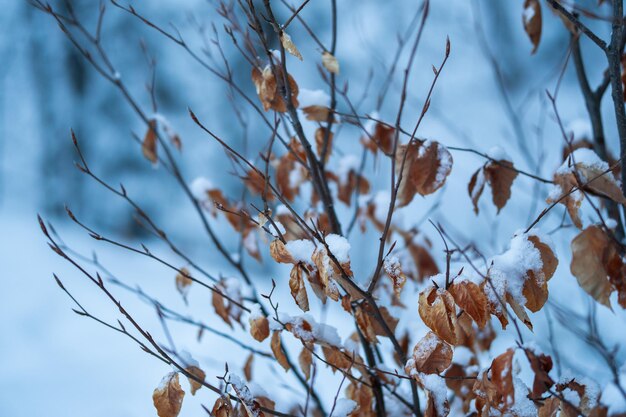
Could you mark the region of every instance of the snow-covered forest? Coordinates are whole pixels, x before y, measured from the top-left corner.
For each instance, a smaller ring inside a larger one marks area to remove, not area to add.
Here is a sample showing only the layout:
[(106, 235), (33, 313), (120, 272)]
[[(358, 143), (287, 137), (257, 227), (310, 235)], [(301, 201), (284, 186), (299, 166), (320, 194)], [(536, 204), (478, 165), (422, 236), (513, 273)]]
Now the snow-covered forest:
[(0, 233), (3, 287), (0, 293), (0, 416), (192, 416), (196, 415), (399, 416), (410, 415), (615, 416), (626, 415), (626, 281), (622, 155), (626, 146), (622, 60), (626, 33), (621, 0), (449, 0), (347, 1), (321, 0), (51, 1), (0, 0)]

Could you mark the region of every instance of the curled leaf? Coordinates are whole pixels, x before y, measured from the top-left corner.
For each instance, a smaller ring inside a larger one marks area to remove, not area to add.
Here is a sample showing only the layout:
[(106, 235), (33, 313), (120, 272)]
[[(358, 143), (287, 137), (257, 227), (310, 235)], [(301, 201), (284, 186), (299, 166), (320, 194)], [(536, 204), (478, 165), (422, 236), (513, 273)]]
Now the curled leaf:
[(524, 28), (533, 46), (532, 54), (534, 54), (538, 47), (540, 41), (542, 30), (542, 19), (541, 6), (539, 0), (526, 0), (524, 4), (523, 19)]
[(290, 276), (289, 285), (292, 296), (298, 306), (301, 310), (305, 312), (309, 310), (309, 303), (307, 294), (302, 275), (302, 271), (299, 265), (294, 265), (291, 271)]
[(142, 152), (144, 157), (154, 164), (158, 161), (157, 150), (157, 136), (156, 132), (157, 126), (156, 120), (151, 120), (149, 123), (148, 129), (144, 137), (142, 144)]
[(573, 240), (571, 244), (572, 254), (572, 260), (570, 266), (571, 272), (576, 278), (581, 287), (598, 302), (610, 308), (610, 304), (609, 297), (613, 289), (607, 275), (607, 267), (611, 259), (619, 256), (615, 247), (610, 239), (603, 230), (596, 226), (590, 226), (584, 230), (577, 236)]
[(420, 293), (419, 298), (419, 315), (427, 326), (440, 338), (452, 345), (456, 344), (457, 321), (455, 305), (453, 297), (448, 291), (432, 287)]
[(283, 46), (285, 50), (302, 61), (303, 60), (302, 56), (293, 42), (290, 36), (285, 32), (281, 32), (280, 38), (282, 46)]
[[(408, 145), (402, 145), (396, 155), (396, 175), (402, 174), (402, 180), (398, 192), (398, 207), (402, 207), (408, 205), (413, 199), (416, 193), (424, 196), (433, 193), (443, 186), (447, 177), (451, 171), (453, 159), (450, 153), (444, 146), (434, 141), (424, 141), (422, 142), (413, 142)], [(406, 159), (403, 168), (402, 165), (406, 152)]]
[(453, 355), (452, 347), (447, 343), (442, 340), (433, 332), (428, 332), (415, 346), (413, 350), (412, 356), (407, 363), (405, 367), (407, 374), (411, 375), (413, 371), (427, 374), (438, 374), (443, 372), (450, 366)]
[(182, 389), (179, 382), (179, 377), (177, 372), (171, 372), (164, 377), (159, 385), (153, 392), (153, 403), (157, 411), (158, 417), (176, 417), (179, 415), (185, 393)]
[(339, 74), (339, 65), (338, 61), (334, 55), (327, 51), (322, 52), (322, 63), (325, 68), (331, 73), (335, 74)]
[(196, 391), (200, 389), (203, 385), (200, 381), (204, 381), (206, 376), (205, 372), (197, 366), (193, 365), (192, 366), (188, 366), (185, 370), (192, 375), (195, 379), (191, 377), (188, 377), (191, 389), (191, 395), (195, 395)]
[(274, 331), (272, 335), (271, 342), (270, 346), (275, 358), (280, 365), (287, 371), (291, 368), (282, 347), (280, 335), (280, 331)]

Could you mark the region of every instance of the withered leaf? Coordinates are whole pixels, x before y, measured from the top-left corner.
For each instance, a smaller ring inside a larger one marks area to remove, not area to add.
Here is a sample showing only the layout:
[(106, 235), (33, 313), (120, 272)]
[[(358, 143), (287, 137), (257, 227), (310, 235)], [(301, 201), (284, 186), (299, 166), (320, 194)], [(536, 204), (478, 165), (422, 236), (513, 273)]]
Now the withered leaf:
[(540, 41), (542, 30), (542, 17), (541, 8), (539, 0), (526, 0), (524, 4), (523, 19), (524, 28), (533, 46), (532, 54), (534, 54), (538, 47)]
[(281, 263), (294, 264), (295, 260), (284, 244), (281, 240), (275, 239), (277, 240), (272, 241), (270, 245), (270, 253), (273, 259), (277, 262)]
[(179, 382), (179, 377), (177, 372), (171, 372), (164, 377), (159, 385), (153, 392), (153, 403), (157, 411), (158, 417), (177, 417), (180, 412), (185, 393), (182, 389)]
[(478, 285), (470, 281), (465, 280), (460, 282), (458, 279), (450, 286), (448, 290), (454, 299), (457, 305), (462, 309), (475, 321), (479, 328), (483, 328), (486, 324), (489, 317), (489, 310), (487, 297)]
[(184, 369), (198, 380), (190, 377), (188, 377), (191, 389), (191, 395), (195, 395), (196, 391), (200, 389), (203, 385), (200, 381), (204, 381), (206, 376), (205, 372), (197, 366), (193, 365), (188, 367)]
[(191, 275), (187, 268), (183, 267), (176, 276), (175, 281), (177, 290), (185, 300), (186, 300), (190, 285), (192, 284)]
[(329, 364), (333, 366), (333, 374), (336, 370), (336, 368), (343, 369), (347, 369), (351, 366), (352, 362), (349, 356), (338, 348), (333, 346), (327, 346), (323, 345), (322, 350), (325, 359)]
[(494, 384), (497, 391), (507, 404), (510, 405), (514, 403), (514, 393), (515, 389), (513, 383), (513, 370), (512, 366), (514, 353), (514, 349), (508, 349), (506, 352), (496, 357), (493, 361), (491, 367), (491, 380)]
[(259, 316), (257, 315), (249, 319), (250, 329), (250, 333), (254, 339), (260, 342), (266, 339), (269, 335), (269, 321), (265, 316), (261, 315)]
[(407, 362), (406, 367), (407, 374), (411, 375), (413, 370), (426, 374), (438, 374), (443, 372), (450, 366), (453, 355), (452, 347), (447, 343), (439, 338), (434, 332), (428, 332), (414, 347), (411, 359)]
[(247, 358), (243, 368), (244, 376), (248, 382), (252, 380), (252, 366), (254, 359), (254, 353), (250, 353)]
[(322, 52), (322, 63), (325, 68), (331, 73), (335, 74), (339, 74), (339, 65), (338, 61), (334, 55), (327, 51)]
[(452, 345), (456, 344), (457, 321), (455, 305), (453, 297), (448, 291), (432, 287), (421, 292), (419, 296), (419, 312), (420, 316), (426, 325), (440, 338)]
[(292, 296), (298, 306), (301, 310), (305, 312), (309, 310), (309, 303), (307, 293), (302, 275), (302, 271), (299, 265), (294, 265), (291, 271), (290, 276), (289, 285)]
[[(267, 111), (270, 109), (283, 113), (287, 111), (287, 106), (280, 93), (276, 77), (280, 77), (281, 83), (283, 79), (283, 72), (281, 66), (275, 66), (276, 76), (268, 64), (262, 71), (255, 67), (252, 71), (252, 79), (256, 87), (257, 93), (263, 105), (264, 110)], [(287, 78), (291, 95), (291, 103), (295, 109), (299, 106), (297, 98), (299, 91), (298, 86), (292, 76), (288, 74)]]
[(271, 349), (278, 363), (287, 371), (291, 368), (288, 362), (282, 347), (280, 333), (279, 331), (274, 331), (272, 335), (271, 342)]
[(478, 213), (478, 201), (484, 189), (485, 183), (490, 185), (492, 192), (492, 199), (494, 204), (497, 208), (497, 212), (499, 213), (511, 196), (511, 185), (519, 173), (513, 169), (513, 163), (504, 159), (499, 161), (490, 161), (477, 171), (473, 175), (468, 186), (468, 190), (473, 204), (475, 213)]
[[(407, 145), (400, 146), (396, 156), (396, 176), (402, 174), (402, 181), (398, 190), (398, 207), (402, 207), (408, 205), (413, 199), (416, 193), (424, 196), (433, 193), (443, 186), (447, 177), (451, 171), (453, 159), (450, 153), (444, 146), (434, 141), (417, 141)], [(402, 162), (406, 152), (406, 160), (403, 168)]]
[(234, 415), (232, 405), (228, 397), (220, 396), (216, 401), (212, 409), (211, 414), (215, 417), (230, 417)]
[(308, 348), (305, 346), (303, 346), (302, 350), (298, 357), (299, 363), (300, 368), (304, 375), (307, 381), (309, 380), (311, 373), (312, 358), (312, 354), (311, 350), (313, 347)]
[(292, 55), (296, 57), (301, 60), (303, 60), (302, 56), (293, 42), (291, 38), (287, 33), (283, 31), (280, 36), (281, 43), (284, 49)]
[(144, 137), (142, 144), (142, 150), (143, 156), (151, 162), (155, 164), (158, 160), (157, 151), (157, 136), (156, 132), (157, 126), (156, 120), (151, 120), (149, 123), (148, 129)]
[(603, 230), (596, 226), (590, 226), (584, 230), (577, 236), (573, 240), (571, 244), (572, 254), (572, 260), (570, 266), (572, 274), (576, 277), (579, 284), (582, 288), (598, 302), (610, 308), (610, 304), (609, 297), (613, 289), (610, 282), (607, 277), (606, 265), (609, 260), (614, 255), (615, 251), (614, 247), (610, 239)]

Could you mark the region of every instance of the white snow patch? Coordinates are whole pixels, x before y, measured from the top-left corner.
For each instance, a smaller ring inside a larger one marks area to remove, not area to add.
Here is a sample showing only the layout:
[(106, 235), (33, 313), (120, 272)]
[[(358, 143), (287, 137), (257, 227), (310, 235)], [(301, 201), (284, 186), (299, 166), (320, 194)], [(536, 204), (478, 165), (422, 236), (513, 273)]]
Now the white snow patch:
[(339, 263), (344, 263), (349, 261), (349, 253), (351, 246), (347, 239), (342, 236), (335, 234), (330, 234), (325, 238), (330, 251), (335, 257)]
[(314, 90), (304, 89), (300, 89), (298, 95), (299, 108), (305, 108), (311, 106), (317, 106), (330, 107), (330, 97), (325, 91), (318, 89)]
[(304, 239), (299, 240), (293, 240), (286, 243), (285, 246), (294, 259), (297, 261), (310, 263), (312, 255), (315, 249), (315, 245), (311, 241)]

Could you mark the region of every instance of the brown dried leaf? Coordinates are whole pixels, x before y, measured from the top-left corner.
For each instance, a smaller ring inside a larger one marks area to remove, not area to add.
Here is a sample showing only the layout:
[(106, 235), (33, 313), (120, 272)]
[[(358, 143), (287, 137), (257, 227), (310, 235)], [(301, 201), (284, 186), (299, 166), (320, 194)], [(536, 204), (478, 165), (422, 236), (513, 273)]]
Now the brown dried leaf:
[(451, 346), (442, 340), (434, 332), (428, 332), (415, 346), (413, 350), (412, 357), (406, 364), (406, 371), (409, 376), (413, 370), (421, 373), (430, 374), (438, 374), (444, 372), (450, 365), (452, 361), (453, 351)]
[(264, 316), (257, 316), (249, 320), (250, 328), (250, 333), (254, 339), (260, 342), (264, 341), (269, 335), (269, 323), (268, 319)]
[(180, 271), (176, 276), (175, 281), (177, 290), (185, 300), (186, 300), (190, 285), (192, 284), (192, 280), (190, 279), (191, 275), (188, 269), (183, 267)]
[(523, 20), (524, 28), (533, 46), (533, 49), (531, 53), (535, 53), (538, 47), (540, 41), (542, 29), (542, 17), (541, 8), (539, 0), (526, 0), (524, 4)]
[(212, 409), (211, 414), (215, 417), (234, 417), (233, 408), (229, 398), (224, 396), (220, 396), (216, 401)]
[(204, 381), (206, 376), (205, 372), (197, 366), (189, 366), (184, 369), (198, 380), (188, 377), (191, 389), (191, 395), (195, 395), (196, 391), (200, 389), (203, 386), (201, 382), (197, 381)]
[(598, 226), (590, 226), (584, 230), (577, 236), (573, 240), (571, 244), (572, 252), (572, 260), (570, 266), (571, 272), (577, 279), (580, 286), (598, 302), (610, 308), (611, 309), (609, 297), (613, 289), (607, 277), (606, 265), (614, 248), (610, 239)]
[(293, 42), (291, 38), (287, 33), (283, 31), (280, 36), (280, 40), (282, 45), (285, 50), (302, 61), (303, 60), (302, 56)]
[[(312, 121), (323, 122), (327, 121), (331, 113), (331, 109), (325, 106), (317, 105), (308, 106), (301, 108), (301, 109), (306, 116), (306, 119)], [(316, 140), (317, 138), (317, 132), (316, 134)], [(319, 149), (318, 152), (319, 155)]]
[(419, 313), (421, 318), (428, 327), (443, 340), (454, 346), (456, 344), (457, 320), (454, 299), (447, 290), (432, 287), (421, 292), (419, 296)]
[[(316, 148), (318, 156), (321, 158), (322, 154), (324, 150), (324, 142), (326, 138), (326, 135), (328, 131), (325, 127), (321, 127), (316, 130), (315, 134)], [(328, 140), (324, 163), (325, 161), (325, 164), (328, 160), (332, 151), (332, 147), (334, 134), (331, 132), (328, 133)], [(324, 118), (317, 121), (325, 121), (328, 119)], [(313, 107), (319, 107), (318, 105)]]
[(532, 369), (535, 375), (532, 393), (534, 398), (539, 398), (548, 390), (554, 385), (554, 380), (548, 375), (553, 366), (552, 358), (550, 356), (543, 354), (536, 354), (529, 349), (523, 349), (530, 363)]
[(171, 372), (164, 377), (159, 385), (153, 392), (153, 403), (157, 411), (158, 417), (177, 417), (180, 412), (185, 393), (182, 389), (179, 382), (179, 377), (177, 372)]
[(529, 330), (533, 331), (533, 326), (527, 313), (523, 306), (522, 307), (510, 293), (506, 293), (506, 301), (511, 307), (513, 311), (520, 320), (527, 326)]
[(248, 382), (252, 380), (252, 366), (254, 359), (254, 353), (250, 353), (247, 358), (243, 368), (244, 376)]
[(354, 315), (359, 328), (365, 339), (370, 343), (378, 343), (377, 334), (374, 328), (373, 324), (373, 320), (360, 304), (355, 308)]
[(299, 265), (294, 265), (291, 271), (290, 276), (289, 285), (292, 296), (300, 309), (305, 312), (309, 310), (309, 303), (307, 293), (302, 276), (302, 271)]
[(535, 312), (539, 311), (548, 299), (548, 288), (547, 283), (553, 275), (558, 265), (558, 260), (549, 246), (539, 240), (537, 236), (532, 235), (527, 238), (540, 253), (542, 264), (542, 269), (538, 271), (529, 270), (527, 278), (524, 283), (523, 290), (523, 294), (526, 299), (525, 305), (530, 311)]
[(144, 157), (154, 164), (158, 161), (157, 150), (157, 136), (156, 132), (157, 126), (155, 119), (149, 122), (149, 126), (142, 143), (142, 152)]
[(468, 192), (473, 204), (474, 211), (477, 215), (479, 211), (478, 206), (478, 202), (483, 192), (486, 181), (485, 177), (484, 168), (482, 167), (475, 172), (472, 176), (468, 185)]
[(457, 305), (467, 313), (477, 324), (480, 328), (484, 328), (489, 318), (489, 314), (488, 299), (480, 287), (476, 284), (470, 281), (458, 281), (458, 277), (457, 280), (450, 286), (448, 290), (454, 299)]
[(282, 347), (281, 343), (280, 332), (275, 330), (272, 335), (271, 342), (271, 349), (278, 363), (287, 371), (291, 368), (288, 362)]
[(323, 65), (330, 73), (335, 74), (339, 74), (339, 65), (338, 61), (334, 55), (327, 51), (322, 52), (322, 63)]
[(519, 173), (512, 169), (513, 165), (511, 161), (502, 160), (497, 163), (493, 162), (489, 162), (485, 167), (484, 172), (488, 182), (492, 190), (492, 197), (494, 205), (497, 207), (499, 213), (511, 196), (511, 187), (513, 182)]
[(232, 329), (232, 324), (230, 319), (229, 310), (226, 300), (221, 294), (216, 291), (212, 291), (212, 304), (217, 315), (223, 319), (225, 323), (229, 325)]
[[(281, 95), (275, 78), (279, 76), (282, 82), (283, 77), (283, 73), (280, 66), (275, 66), (276, 77), (271, 68), (268, 64), (261, 72), (258, 68), (253, 68), (252, 73), (252, 79), (256, 87), (257, 93), (263, 105), (264, 110), (267, 111), (270, 109), (283, 113), (287, 111), (287, 107)], [(297, 98), (299, 91), (298, 87), (292, 76), (288, 74), (287, 77), (291, 94), (291, 101), (294, 108), (298, 108), (298, 102)]]
[(327, 346), (323, 345), (322, 350), (325, 359), (329, 364), (333, 366), (333, 374), (337, 368), (346, 370), (351, 366), (352, 362), (349, 356), (338, 348), (333, 346)]
[(273, 259), (279, 263), (293, 264), (297, 263), (282, 241), (277, 239), (272, 241), (270, 245), (270, 253)]
[(514, 397), (513, 370), (512, 366), (513, 362), (514, 350), (509, 348), (506, 352), (496, 357), (493, 361), (491, 367), (491, 379), (498, 393), (506, 405), (512, 405), (515, 401)]
[(308, 381), (310, 377), (311, 373), (312, 357), (312, 353), (311, 351), (312, 347), (308, 348), (305, 346), (303, 346), (302, 350), (298, 357), (299, 363), (300, 368), (304, 375), (306, 380)]
[(560, 400), (555, 397), (550, 397), (544, 401), (542, 406), (538, 409), (538, 417), (556, 417), (558, 411), (560, 406)]
[(546, 201), (551, 204), (557, 202), (565, 206), (575, 226), (580, 229), (582, 228), (582, 222), (579, 213), (579, 209), (582, 203), (583, 197), (582, 193), (579, 191), (569, 192), (578, 185), (575, 176), (570, 173), (565, 174), (554, 174), (554, 181), (555, 185), (559, 186), (561, 191), (559, 195), (550, 195)]
[[(413, 142), (409, 145), (402, 145), (396, 155), (396, 175), (400, 176), (400, 171), (402, 170), (402, 181), (399, 188), (397, 202), (399, 208), (408, 205), (413, 199), (416, 193), (424, 196), (433, 193), (444, 185), (445, 181), (451, 170), (452, 166), (452, 157), (448, 150), (442, 145), (434, 141), (425, 141), (423, 142)], [(402, 162), (406, 152), (406, 159), (403, 170), (402, 167)]]

